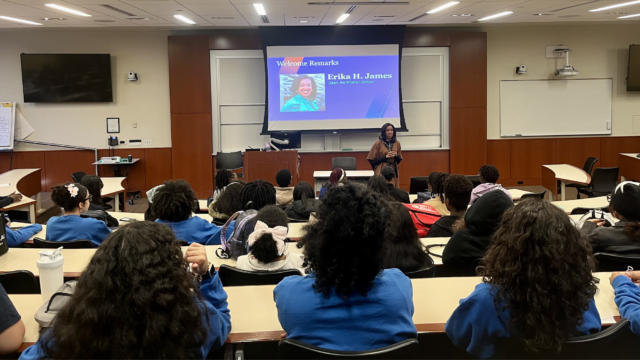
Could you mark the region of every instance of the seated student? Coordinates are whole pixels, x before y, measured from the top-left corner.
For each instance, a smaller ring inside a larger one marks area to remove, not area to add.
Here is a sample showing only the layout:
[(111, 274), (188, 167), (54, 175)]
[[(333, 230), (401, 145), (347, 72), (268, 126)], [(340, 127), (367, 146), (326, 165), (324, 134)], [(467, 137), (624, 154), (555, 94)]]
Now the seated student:
[(284, 206), (292, 204), (294, 200), (293, 195), (294, 187), (291, 186), (292, 176), (288, 169), (282, 169), (277, 173), (276, 178), (276, 182), (279, 187), (275, 187), (276, 191), (276, 205), (280, 206)]
[(1, 224), (4, 224), (5, 228), (7, 243), (8, 247), (17, 247), (19, 246), (28, 240), (33, 236), (41, 231), (42, 231), (42, 225), (37, 223), (26, 226), (19, 229), (13, 230), (9, 227), (11, 223), (7, 222), (4, 217), (0, 217)]
[(635, 335), (640, 336), (640, 291), (637, 290), (640, 285), (640, 271), (628, 271), (626, 272), (613, 272), (610, 277), (610, 281), (615, 293), (615, 298), (614, 300), (617, 306), (621, 317), (629, 320), (630, 324), (631, 330)]
[[(274, 186), (270, 183), (263, 180), (256, 180), (245, 185), (240, 194), (240, 200), (243, 205), (243, 210), (248, 214), (255, 214), (264, 207), (268, 205), (275, 205), (276, 201), (276, 191)], [(243, 228), (238, 230), (238, 234), (236, 239), (245, 243), (248, 241), (250, 234), (253, 233), (256, 221), (255, 218), (247, 221)], [(231, 236), (227, 236), (228, 239)]]
[[(583, 239), (564, 212), (549, 202), (539, 199), (528, 199), (506, 211), (479, 270), (484, 279), (468, 297), (462, 300), (447, 322), (445, 330), (454, 345), (465, 350), (474, 357), (485, 358), (493, 357), (498, 338), (519, 337), (530, 351), (545, 350), (551, 351), (558, 350), (569, 337), (597, 333), (601, 327), (600, 317), (594, 301), (597, 290), (597, 280), (592, 274), (594, 262), (589, 245)], [(489, 195), (481, 197), (479, 202)]]
[(61, 216), (55, 216), (50, 218), (47, 223), (46, 240), (55, 241), (89, 240), (96, 246), (100, 245), (105, 238), (111, 234), (111, 231), (104, 222), (91, 218), (81, 218), (79, 215), (89, 209), (92, 197), (85, 186), (78, 184), (68, 183), (54, 186), (52, 189), (51, 200), (58, 206), (64, 208), (64, 214)]
[(106, 240), (92, 258), (80, 277), (73, 295), (57, 314), (53, 327), (40, 337), (37, 343), (24, 351), (19, 359), (129, 359), (138, 358), (153, 359), (162, 358), (173, 359), (196, 358), (204, 359), (211, 350), (222, 347), (231, 329), (231, 325), (226, 293), (215, 269), (208, 260), (205, 247), (199, 244), (191, 244), (184, 255), (175, 236), (168, 227), (157, 223), (145, 221), (125, 225)]
[(216, 173), (215, 180), (215, 188), (214, 193), (212, 197), (212, 201), (216, 201), (223, 192), (228, 185), (236, 180), (237, 180), (237, 174), (226, 169), (221, 169)]
[(393, 201), (388, 204), (390, 210), (387, 216), (385, 233), (383, 257), (383, 266), (385, 269), (396, 268), (405, 273), (419, 270), (433, 264), (433, 261), (426, 252), (419, 238), (411, 216), (408, 210), (403, 204)]
[(503, 213), (513, 206), (512, 200), (500, 191), (495, 191), (487, 194), (481, 198), (469, 208), (464, 218), (464, 227), (453, 234), (443, 251), (442, 259), (444, 265), (461, 271), (473, 273), (479, 262), (485, 255), (487, 249), (491, 242), (491, 237), (500, 223)]
[(147, 197), (148, 201), (148, 207), (144, 214), (144, 220), (147, 221), (155, 221), (156, 217), (152, 214), (152, 210), (153, 198), (155, 194), (163, 185), (157, 185), (146, 192)]
[(372, 175), (367, 182), (367, 187), (373, 191), (379, 194), (386, 200), (392, 201), (394, 199), (390, 197), (389, 190), (387, 187), (385, 179), (382, 175)]
[(4, 355), (16, 352), (22, 345), (25, 332), (25, 326), (21, 319), (21, 317), (12, 303), (2, 285), (0, 283), (0, 355)]
[(426, 238), (435, 237), (451, 237), (455, 232), (453, 228), (455, 222), (459, 220), (465, 216), (473, 187), (472, 183), (465, 176), (459, 175), (451, 175), (444, 181), (444, 190), (445, 204), (450, 213), (448, 216), (444, 216), (435, 222), (427, 234)]
[(328, 189), (337, 186), (341, 186), (348, 181), (345, 170), (341, 168), (335, 168), (331, 173), (328, 182), (324, 184), (319, 193), (319, 198), (322, 199), (324, 198), (324, 195)]
[(408, 192), (395, 186), (396, 178), (396, 174), (395, 170), (391, 167), (387, 166), (381, 170), (381, 174), (384, 178), (387, 184), (386, 185), (388, 188), (390, 196), (397, 201), (408, 204), (410, 203), (410, 200)]
[(213, 223), (223, 224), (236, 212), (242, 210), (242, 205), (240, 197), (240, 194), (245, 185), (243, 182), (233, 182), (226, 187), (224, 192), (219, 196), (217, 200), (211, 203), (209, 207), (209, 214), (213, 219)]
[(610, 227), (601, 227), (605, 221), (596, 222), (586, 221), (580, 231), (584, 235), (586, 235), (586, 239), (591, 245), (593, 249), (593, 253), (602, 252), (624, 254), (640, 254), (640, 183), (628, 181), (618, 184), (612, 193), (609, 208), (611, 215), (620, 220)]
[(508, 197), (512, 199), (512, 196), (510, 192), (502, 187), (501, 185), (496, 183), (498, 180), (500, 175), (498, 170), (495, 166), (491, 165), (483, 165), (480, 169), (478, 174), (480, 178), (481, 184), (475, 187), (473, 190), (469, 204), (473, 204), (477, 199), (490, 192), (495, 190), (499, 190), (505, 193)]
[(386, 219), (382, 210), (383, 206), (378, 195), (358, 184), (346, 184), (328, 191), (318, 216), (318, 221), (308, 226), (303, 238), (305, 258), (308, 262), (310, 273), (304, 277), (291, 276), (284, 279), (274, 288), (274, 298), (278, 312), (278, 318), (288, 338), (298, 340), (312, 345), (335, 350), (362, 351), (384, 347), (417, 336), (417, 332), (412, 319), (413, 312), (412, 289), (411, 281), (398, 269), (383, 269), (381, 261)]
[(24, 195), (15, 192), (7, 196), (0, 196), (0, 208), (3, 208), (15, 202), (18, 202), (22, 200), (23, 196)]
[(288, 206), (285, 210), (288, 218), (295, 220), (309, 220), (311, 213), (319, 211), (322, 201), (315, 199), (315, 192), (311, 184), (305, 181), (301, 181), (295, 186), (293, 194), (294, 200), (293, 204)]
[(250, 271), (275, 271), (291, 269), (298, 269), (304, 275), (304, 257), (302, 254), (288, 253), (286, 241), (288, 230), (288, 217), (282, 209), (274, 205), (269, 205), (262, 208), (258, 213), (256, 217), (256, 225), (248, 240), (249, 254), (238, 257), (236, 266), (238, 269)]
[(444, 202), (444, 182), (449, 176), (449, 174), (445, 173), (436, 172), (429, 175), (429, 190), (432, 194), (433, 198), (424, 203), (433, 207), (443, 216), (449, 216), (450, 213), (446, 206)]
[(156, 218), (156, 222), (167, 225), (173, 230), (178, 240), (185, 240), (188, 244), (197, 243), (208, 245), (220, 245), (220, 234), (221, 228), (197, 216), (193, 216), (193, 211), (197, 208), (198, 201), (195, 193), (189, 184), (185, 180), (170, 181), (163, 182), (163, 187), (158, 189), (153, 197), (152, 212)]
[[(103, 202), (102, 198), (101, 191), (103, 184), (99, 176), (93, 175), (85, 175), (81, 180), (81, 184), (84, 185), (92, 196), (92, 199), (90, 205), (89, 210), (99, 210), (104, 211)], [(107, 218), (107, 223), (108, 227), (115, 227), (119, 226), (118, 220), (105, 211)]]

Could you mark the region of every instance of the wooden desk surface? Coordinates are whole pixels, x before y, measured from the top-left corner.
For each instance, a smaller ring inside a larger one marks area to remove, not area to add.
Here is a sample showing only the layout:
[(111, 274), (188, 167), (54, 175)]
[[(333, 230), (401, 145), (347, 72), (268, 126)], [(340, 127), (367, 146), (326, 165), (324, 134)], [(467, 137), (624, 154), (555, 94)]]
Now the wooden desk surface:
[[(372, 170), (346, 170), (346, 173), (347, 177), (370, 177), (374, 175), (374, 171)], [(332, 171), (314, 171), (313, 176), (315, 178), (328, 178), (330, 175)]]
[(587, 208), (593, 208), (608, 207), (609, 203), (606, 196), (591, 198), (583, 199), (572, 200), (562, 201), (555, 201), (551, 203), (562, 208), (569, 215), (573, 209), (578, 207)]
[[(518, 189), (507, 189), (511, 195), (514, 201), (516, 201), (520, 199), (522, 195), (528, 194), (532, 193), (531, 192)], [(417, 194), (410, 194), (409, 197), (411, 203), (417, 199)]]
[(102, 196), (108, 196), (116, 194), (125, 191), (125, 189), (122, 185), (122, 183), (127, 177), (102, 177), (101, 179), (104, 185), (101, 191)]
[(207, 201), (206, 199), (204, 200), (198, 200), (199, 204), (199, 207), (201, 211), (208, 211)]
[[(23, 179), (36, 172), (40, 173), (41, 169), (37, 168), (31, 169), (17, 169), (8, 171), (0, 174), (0, 183), (7, 186), (0, 186), (0, 196), (7, 196), (15, 192), (22, 194), (18, 189), (18, 183)], [(35, 204), (37, 201), (28, 197), (36, 194), (23, 194), (23, 198), (20, 202), (15, 202), (1, 209), (4, 211), (11, 210)]]
[(591, 179), (590, 175), (580, 168), (576, 167), (572, 165), (564, 164), (558, 164), (556, 165), (544, 165), (542, 166), (550, 170), (554, 173), (557, 180), (566, 181), (586, 185), (590, 183)]
[(640, 158), (637, 157), (638, 153), (619, 153), (619, 160), (620, 174), (621, 180), (632, 181), (640, 181)]
[(639, 160), (640, 162), (640, 158), (637, 157), (638, 153), (620, 153), (620, 155), (633, 158), (634, 159)]

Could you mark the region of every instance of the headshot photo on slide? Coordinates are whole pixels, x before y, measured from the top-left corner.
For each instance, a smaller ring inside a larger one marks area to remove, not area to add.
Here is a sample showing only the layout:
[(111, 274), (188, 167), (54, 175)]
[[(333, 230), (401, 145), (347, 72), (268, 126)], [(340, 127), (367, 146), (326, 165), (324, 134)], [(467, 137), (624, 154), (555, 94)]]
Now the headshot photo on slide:
[(280, 96), (281, 112), (325, 111), (325, 74), (280, 74)]

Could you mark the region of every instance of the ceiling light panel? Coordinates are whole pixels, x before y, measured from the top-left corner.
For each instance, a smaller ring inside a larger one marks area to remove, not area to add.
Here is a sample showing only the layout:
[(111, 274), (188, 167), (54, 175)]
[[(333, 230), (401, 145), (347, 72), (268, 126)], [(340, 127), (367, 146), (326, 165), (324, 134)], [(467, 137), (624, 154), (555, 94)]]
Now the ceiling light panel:
[(459, 2), (457, 1), (453, 1), (446, 3), (431, 10), (427, 11), (427, 14), (434, 14), (441, 11), (459, 4)]
[(599, 7), (588, 11), (592, 12), (595, 12), (613, 9), (634, 5), (638, 5), (640, 4), (640, 0), (635, 0), (637, 1), (624, 2), (611, 5), (603, 7)]
[(88, 14), (81, 11), (62, 6), (54, 3), (49, 3), (44, 5), (48, 7), (57, 10), (72, 14), (85, 17), (90, 17), (92, 16)]
[(13, 17), (5, 16), (0, 16), (0, 20), (6, 21), (10, 21), (15, 23), (27, 25), (41, 26), (44, 24), (31, 21), (27, 20)]
[(511, 11), (505, 11), (495, 14), (490, 15), (479, 19), (478, 21), (488, 21), (496, 19), (513, 14), (513, 12)]
[(195, 21), (183, 15), (174, 15), (174, 18), (190, 25), (195, 25), (196, 23)]

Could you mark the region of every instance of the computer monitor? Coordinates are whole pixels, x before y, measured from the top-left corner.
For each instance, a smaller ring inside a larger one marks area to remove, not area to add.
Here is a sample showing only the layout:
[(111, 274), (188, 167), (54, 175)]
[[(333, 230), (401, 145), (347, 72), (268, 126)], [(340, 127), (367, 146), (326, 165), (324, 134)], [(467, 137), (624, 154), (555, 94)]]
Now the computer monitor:
[(284, 140), (289, 140), (289, 145), (283, 145), (275, 143), (276, 146), (281, 149), (297, 149), (301, 148), (301, 131), (285, 131), (283, 132), (271, 132), (270, 137), (275, 139)]

